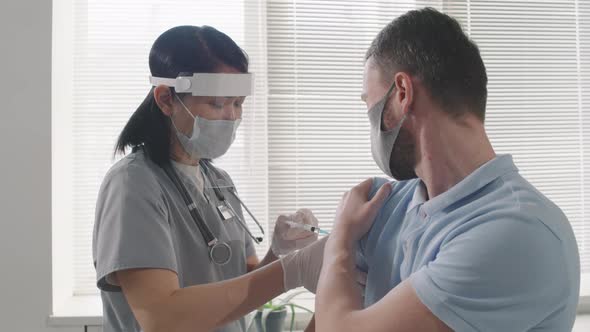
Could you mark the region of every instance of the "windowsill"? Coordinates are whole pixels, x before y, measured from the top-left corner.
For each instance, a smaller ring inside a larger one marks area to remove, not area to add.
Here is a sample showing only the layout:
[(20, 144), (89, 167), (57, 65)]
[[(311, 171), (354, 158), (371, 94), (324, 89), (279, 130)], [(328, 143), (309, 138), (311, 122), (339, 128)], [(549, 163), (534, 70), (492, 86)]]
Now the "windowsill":
[(577, 314), (580, 315), (590, 315), (590, 295), (584, 295), (586, 296), (581, 296), (579, 302), (577, 310)]
[[(72, 327), (76, 326), (80, 327), (89, 326), (102, 326), (102, 304), (100, 296), (96, 295), (89, 295), (85, 296), (72, 296), (58, 309), (54, 311), (54, 314), (48, 317), (47, 324), (51, 327)], [(296, 321), (295, 328), (303, 330), (311, 318), (311, 314), (305, 311), (296, 309)], [(298, 303), (306, 307), (313, 307), (313, 303)]]
[(87, 296), (73, 296), (67, 299), (61, 307), (54, 310), (54, 314), (48, 317), (48, 325), (52, 327), (77, 326), (102, 326), (102, 304), (100, 296), (96, 295), (89, 295)]
[[(100, 296), (96, 295), (89, 295), (87, 296), (71, 296), (58, 311), (57, 309), (54, 314), (48, 318), (48, 326), (54, 327), (79, 326), (102, 326), (102, 305)], [(573, 331), (586, 331), (590, 329), (590, 296), (582, 296), (578, 308), (578, 317)], [(297, 311), (296, 327), (302, 329), (311, 318), (310, 314), (304, 311)]]

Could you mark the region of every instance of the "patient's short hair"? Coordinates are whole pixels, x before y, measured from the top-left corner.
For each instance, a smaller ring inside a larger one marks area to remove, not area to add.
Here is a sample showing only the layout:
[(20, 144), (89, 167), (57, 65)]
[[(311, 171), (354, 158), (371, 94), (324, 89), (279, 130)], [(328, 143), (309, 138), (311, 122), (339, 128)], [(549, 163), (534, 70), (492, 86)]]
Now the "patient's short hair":
[(372, 57), (383, 73), (383, 77), (391, 82), (395, 73), (403, 71), (419, 78), (429, 91), (433, 99), (446, 111), (452, 115), (459, 116), (466, 112), (472, 112), (484, 122), (487, 96), (487, 77), (486, 70), (477, 45), (465, 34), (457, 20), (432, 8), (425, 8), (418, 10), (414, 10), (396, 18), (383, 29), (373, 41), (366, 54), (366, 60)]

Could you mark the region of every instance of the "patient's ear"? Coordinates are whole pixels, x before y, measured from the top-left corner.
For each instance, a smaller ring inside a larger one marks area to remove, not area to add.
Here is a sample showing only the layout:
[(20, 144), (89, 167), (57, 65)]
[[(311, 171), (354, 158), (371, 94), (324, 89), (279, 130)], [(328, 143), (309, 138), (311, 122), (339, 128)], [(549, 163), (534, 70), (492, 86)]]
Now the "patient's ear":
[(398, 72), (395, 76), (395, 81), (396, 87), (394, 91), (396, 104), (397, 102), (401, 110), (401, 115), (406, 115), (412, 107), (414, 100), (415, 85), (410, 75), (404, 72)]
[(404, 72), (398, 72), (394, 78), (395, 85), (385, 105), (385, 109), (383, 115), (383, 130), (390, 130), (399, 124), (405, 114), (406, 115), (409, 111), (413, 103), (414, 89), (414, 84), (410, 75)]

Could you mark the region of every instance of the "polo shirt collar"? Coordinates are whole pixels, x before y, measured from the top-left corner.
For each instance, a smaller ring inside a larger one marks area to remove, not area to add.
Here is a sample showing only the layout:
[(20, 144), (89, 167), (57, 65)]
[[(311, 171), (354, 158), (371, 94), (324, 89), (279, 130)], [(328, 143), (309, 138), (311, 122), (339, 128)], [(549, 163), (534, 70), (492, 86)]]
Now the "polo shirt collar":
[(428, 215), (432, 215), (476, 192), (477, 191), (498, 178), (508, 173), (513, 172), (518, 170), (514, 163), (511, 155), (498, 155), (494, 158), (481, 166), (461, 181), (445, 192), (432, 199), (427, 200), (427, 191), (424, 184), (421, 180), (416, 187), (412, 200), (409, 205), (406, 213), (410, 211), (421, 204), (424, 212)]

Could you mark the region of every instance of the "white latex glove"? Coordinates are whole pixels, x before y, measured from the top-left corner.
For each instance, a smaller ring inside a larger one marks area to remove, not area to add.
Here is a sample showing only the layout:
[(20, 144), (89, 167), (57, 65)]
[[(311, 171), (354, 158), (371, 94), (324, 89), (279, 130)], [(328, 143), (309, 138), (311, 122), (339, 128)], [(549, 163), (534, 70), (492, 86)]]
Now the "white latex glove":
[(281, 215), (277, 218), (274, 229), (271, 245), (271, 249), (273, 253), (277, 257), (288, 254), (294, 251), (305, 247), (318, 240), (318, 234), (307, 230), (293, 227), (286, 222), (290, 221), (302, 224), (307, 224), (316, 227), (318, 226), (318, 221), (310, 209), (300, 209), (295, 214), (289, 215)]
[[(328, 235), (318, 241), (298, 251), (292, 253), (284, 257), (280, 260), (283, 270), (283, 275), (285, 292), (298, 287), (302, 286), (312, 293), (316, 293), (318, 281), (320, 276), (324, 255), (324, 250)], [(366, 287), (367, 274), (357, 269), (355, 278), (364, 297), (365, 285)]]
[(292, 253), (280, 259), (283, 270), (283, 275), (285, 291), (287, 291), (302, 286), (311, 292), (315, 294), (323, 262), (323, 257), (325, 244), (328, 237), (327, 236), (298, 251)]

